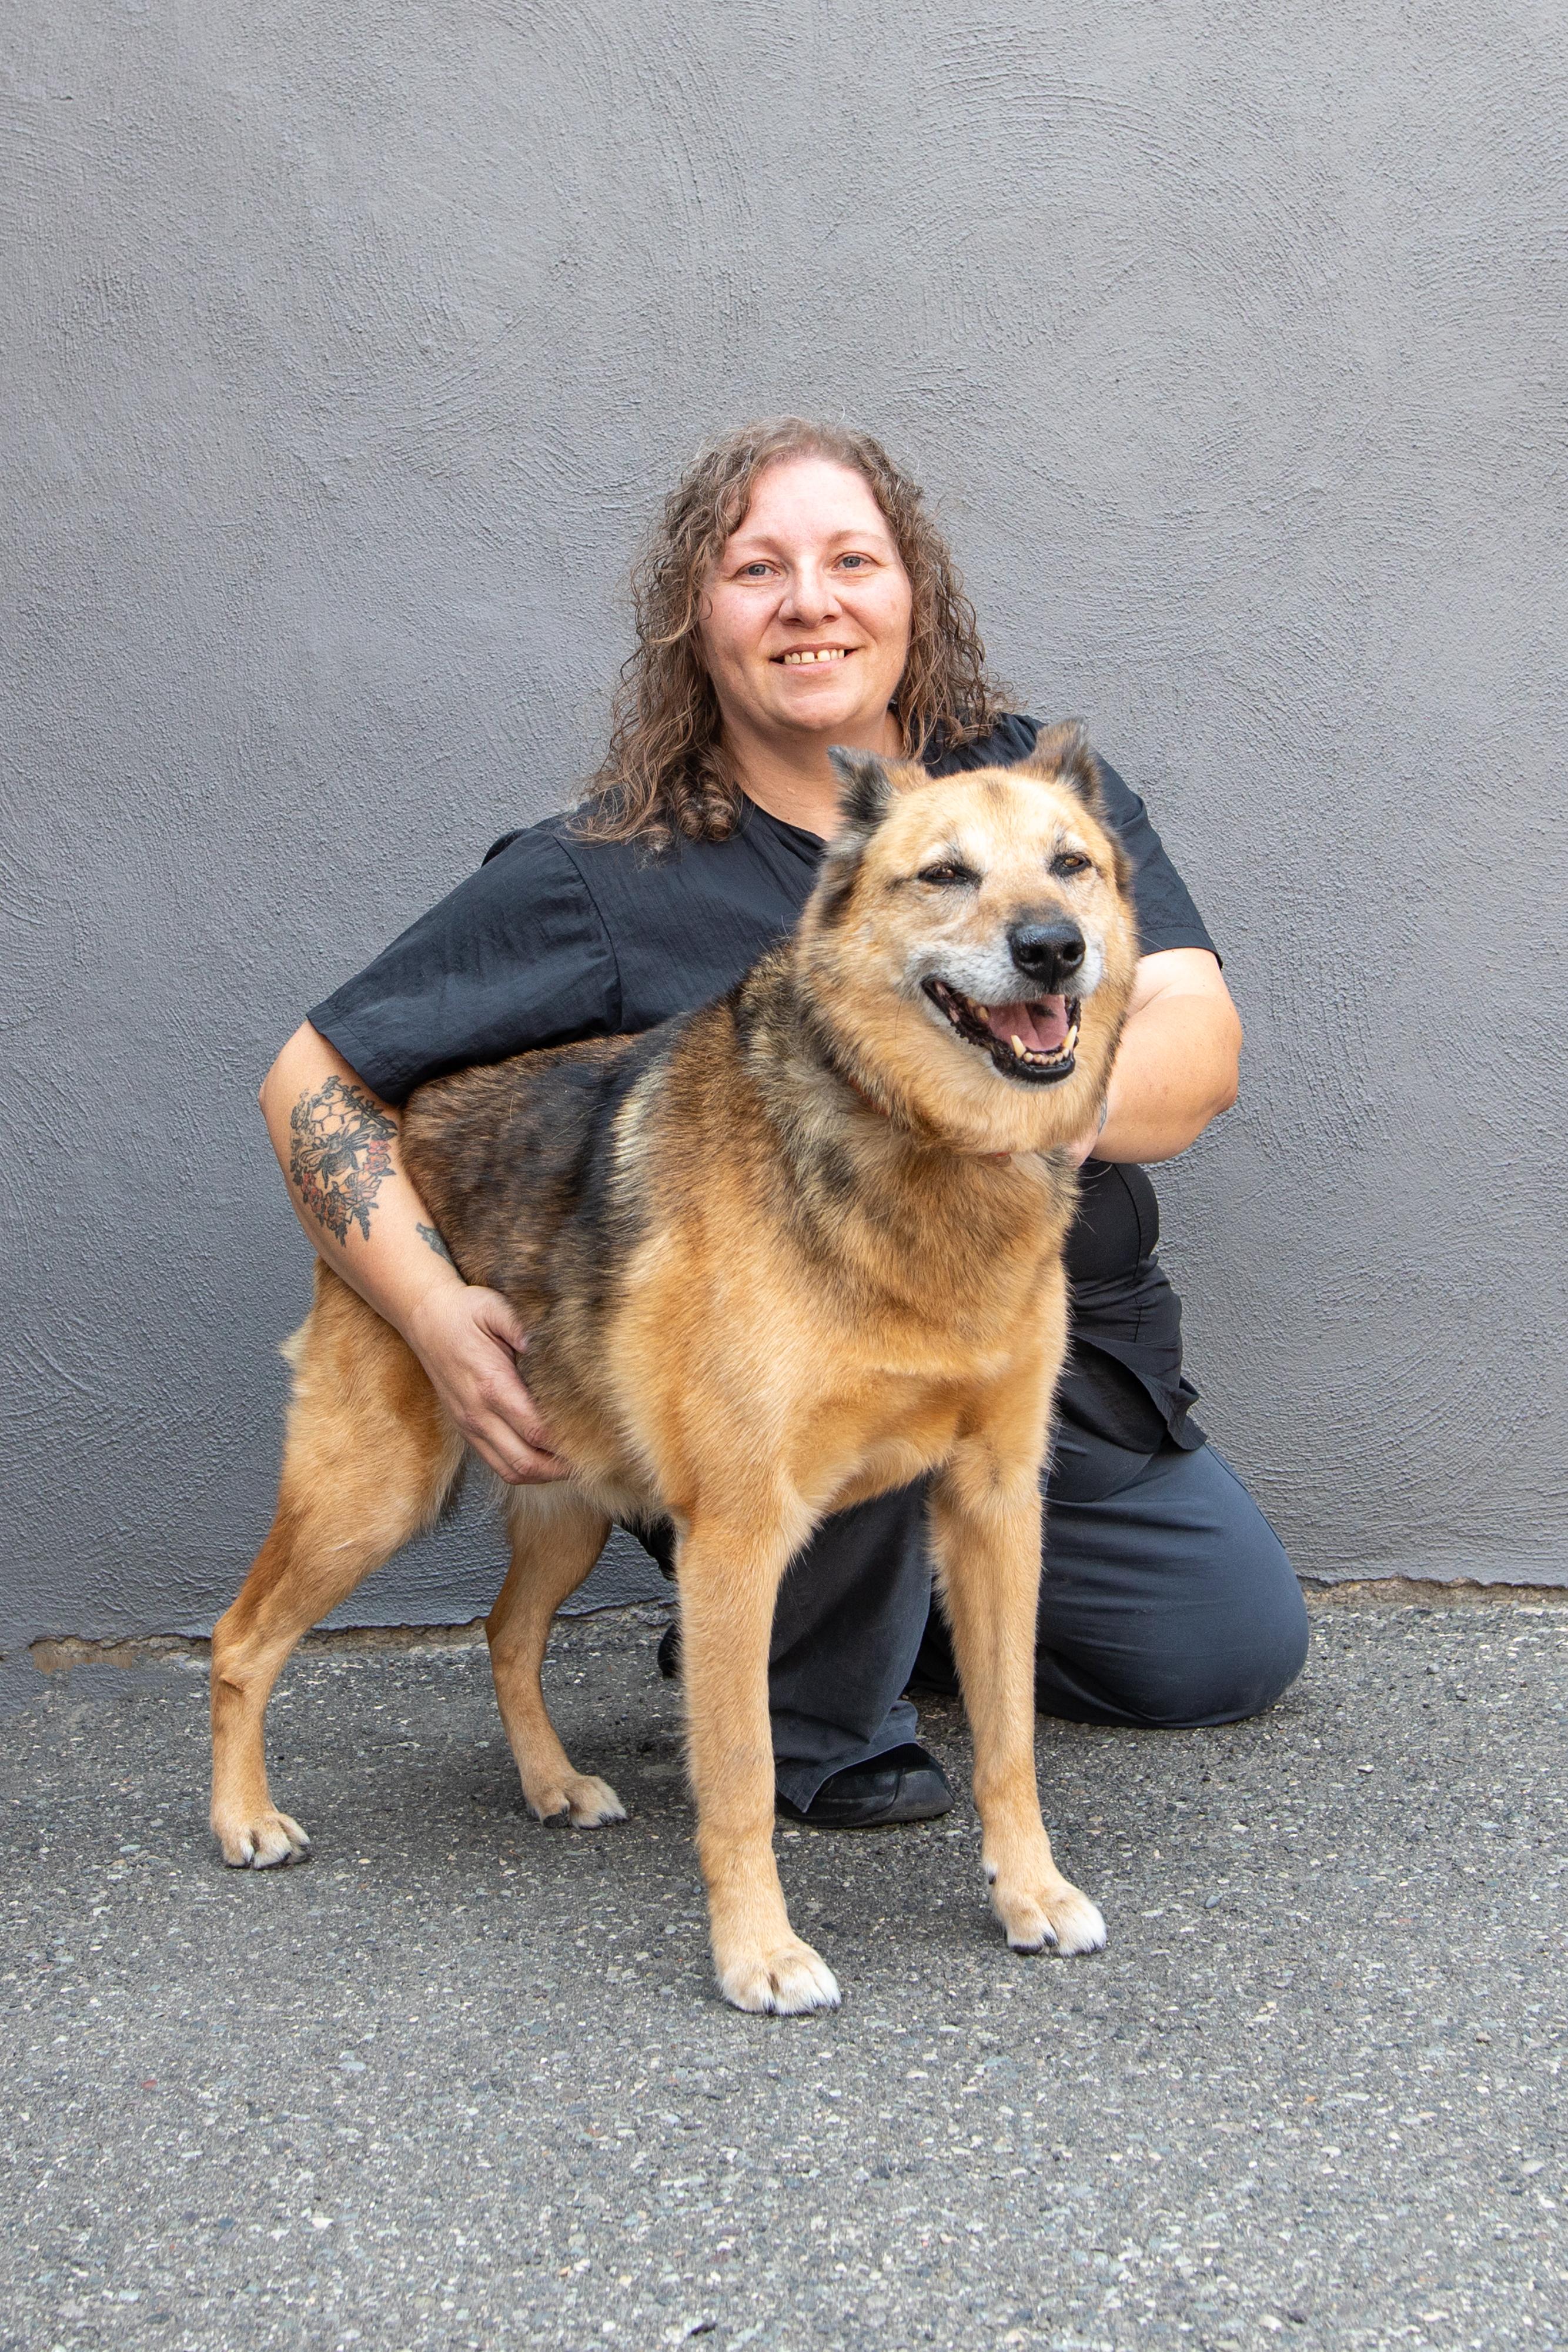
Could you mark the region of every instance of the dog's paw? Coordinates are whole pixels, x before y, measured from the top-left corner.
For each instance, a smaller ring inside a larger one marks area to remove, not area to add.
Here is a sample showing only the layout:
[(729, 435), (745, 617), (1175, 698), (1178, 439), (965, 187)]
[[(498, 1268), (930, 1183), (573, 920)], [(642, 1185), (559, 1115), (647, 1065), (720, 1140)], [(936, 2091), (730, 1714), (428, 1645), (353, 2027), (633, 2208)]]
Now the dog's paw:
[(719, 1987), (726, 2000), (742, 2011), (762, 2014), (794, 2015), (838, 2008), (841, 1997), (836, 1979), (821, 1956), (799, 1938), (792, 1937), (764, 1953), (732, 1959), (717, 1969)]
[(1105, 1923), (1094, 1903), (1062, 1878), (1051, 1886), (1005, 1895), (998, 1885), (992, 1887), (992, 1901), (1010, 1948), (1021, 1952), (1055, 1951), (1059, 1956), (1069, 1957), (1103, 1949), (1107, 1940)]
[(530, 1809), (541, 1822), (566, 1817), (573, 1827), (597, 1827), (625, 1820), (627, 1811), (610, 1784), (598, 1776), (571, 1774), (550, 1787), (527, 1796)]
[(252, 1817), (231, 1821), (214, 1820), (213, 1828), (220, 1843), (225, 1864), (238, 1868), (265, 1869), (281, 1866), (309, 1853), (310, 1840), (300, 1825), (288, 1815), (269, 1809)]

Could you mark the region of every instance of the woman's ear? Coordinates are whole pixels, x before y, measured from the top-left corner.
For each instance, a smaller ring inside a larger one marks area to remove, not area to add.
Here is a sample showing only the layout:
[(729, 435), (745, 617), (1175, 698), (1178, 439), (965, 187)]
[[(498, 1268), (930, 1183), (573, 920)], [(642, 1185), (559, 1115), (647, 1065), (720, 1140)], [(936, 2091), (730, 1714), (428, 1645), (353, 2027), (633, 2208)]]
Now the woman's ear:
[(1098, 820), (1104, 817), (1103, 795), (1098, 764), (1088, 743), (1086, 728), (1082, 720), (1070, 720), (1040, 732), (1030, 753), (1014, 765), (1019, 772), (1038, 776), (1041, 781), (1061, 784), (1073, 792)]

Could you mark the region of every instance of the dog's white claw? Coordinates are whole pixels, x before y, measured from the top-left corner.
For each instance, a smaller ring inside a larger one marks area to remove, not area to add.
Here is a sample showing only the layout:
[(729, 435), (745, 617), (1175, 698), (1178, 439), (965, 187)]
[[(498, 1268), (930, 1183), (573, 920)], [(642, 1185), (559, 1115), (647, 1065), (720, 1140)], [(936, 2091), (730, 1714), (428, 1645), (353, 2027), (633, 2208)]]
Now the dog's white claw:
[(627, 1810), (612, 1785), (598, 1776), (577, 1776), (568, 1790), (570, 1819), (574, 1827), (599, 1827), (623, 1821), (627, 1818)]
[(801, 1941), (794, 1939), (760, 1957), (733, 1961), (718, 1970), (718, 1982), (725, 1999), (742, 2011), (759, 2014), (797, 2015), (839, 2008), (842, 1997), (835, 1977), (821, 1956)]
[(311, 1841), (300, 1825), (288, 1816), (274, 1810), (233, 1828), (217, 1830), (225, 1864), (232, 1867), (260, 1870), (277, 1867), (309, 1853)]
[(530, 1809), (542, 1822), (565, 1816), (573, 1827), (599, 1827), (627, 1819), (626, 1810), (612, 1787), (599, 1776), (575, 1774), (557, 1787), (528, 1798)]
[(998, 1904), (1009, 1948), (1019, 1952), (1055, 1951), (1060, 1957), (1070, 1957), (1103, 1949), (1107, 1940), (1106, 1924), (1095, 1904), (1064, 1880), (1058, 1887), (1035, 1896), (1014, 1900), (1005, 1910)]
[(1018, 1952), (1030, 1954), (1056, 1948), (1057, 1942), (1056, 1932), (1045, 1914), (1034, 1906), (1019, 1906), (1018, 1915), (1007, 1928), (1007, 1939), (1009, 1948)]
[(1057, 1948), (1065, 1957), (1104, 1949), (1107, 1940), (1107, 1928), (1102, 1914), (1093, 1902), (1075, 1888), (1068, 1887), (1062, 1899), (1052, 1905), (1052, 1923), (1055, 1927)]

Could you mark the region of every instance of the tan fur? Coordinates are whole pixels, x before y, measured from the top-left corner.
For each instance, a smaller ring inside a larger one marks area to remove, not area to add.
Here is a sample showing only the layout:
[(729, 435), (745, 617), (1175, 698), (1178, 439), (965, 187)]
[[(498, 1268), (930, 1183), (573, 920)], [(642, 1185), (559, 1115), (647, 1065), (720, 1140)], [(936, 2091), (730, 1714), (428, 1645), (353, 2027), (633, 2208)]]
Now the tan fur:
[[(1059, 1147), (1091, 1127), (1103, 1098), (1137, 955), (1121, 855), (1067, 772), (1087, 754), (1063, 731), (1026, 767), (935, 782), (915, 768), (893, 771), (891, 806), (835, 846), (795, 939), (722, 1003), (692, 1017), (627, 1085), (605, 1137), (612, 1180), (585, 1243), (575, 1202), (543, 1182), (523, 1215), (497, 1190), (518, 1156), (491, 1140), (528, 1087), (556, 1084), (544, 1066), (610, 1064), (616, 1048), (567, 1048), (436, 1083), (413, 1100), (403, 1121), (407, 1166), (468, 1278), (505, 1288), (531, 1329), (528, 1375), (574, 1480), (512, 1495), (513, 1563), (488, 1624), (499, 1702), (529, 1805), (586, 1825), (622, 1817), (613, 1790), (572, 1769), (549, 1724), (538, 1675), (551, 1615), (592, 1565), (612, 1516), (668, 1514), (675, 1525), (691, 1769), (719, 1985), (739, 2008), (798, 2012), (838, 2000), (828, 1965), (790, 1929), (770, 1843), (775, 1803), (766, 1665), (778, 1585), (788, 1563), (826, 1514), (930, 1472), (933, 1551), (975, 1738), (975, 1789), (993, 1906), (1015, 1949), (1090, 1950), (1104, 1940), (1098, 1912), (1054, 1867), (1035, 1791), (1032, 1668), (1040, 1544), (1040, 1474), (1067, 1330), (1061, 1250), (1077, 1189)], [(440, 1509), (463, 1451), (414, 1359), (397, 1337), (323, 1267), (314, 1308), (299, 1337), (277, 1522), (214, 1643), (214, 1825), (228, 1861), (263, 1866), (305, 1850), (304, 1832), (270, 1805), (261, 1717), (274, 1678), (297, 1638)], [(1047, 1087), (1012, 1084), (912, 994), (908, 975), (939, 933), (956, 957), (979, 951), (1022, 912), (1067, 905), (1103, 954), (1103, 979), (1084, 1001), (1076, 1069)], [(940, 898), (918, 871), (941, 842), (956, 844), (985, 876), (977, 891)], [(1050, 879), (1064, 842), (1092, 860), (1071, 886)]]

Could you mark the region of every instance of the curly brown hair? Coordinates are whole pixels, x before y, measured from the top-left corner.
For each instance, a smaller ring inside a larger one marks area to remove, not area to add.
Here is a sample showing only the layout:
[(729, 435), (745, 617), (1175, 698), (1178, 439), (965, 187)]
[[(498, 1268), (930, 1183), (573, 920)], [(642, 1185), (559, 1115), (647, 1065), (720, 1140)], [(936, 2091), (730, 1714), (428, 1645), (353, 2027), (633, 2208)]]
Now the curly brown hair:
[(909, 649), (895, 706), (912, 753), (938, 735), (946, 746), (970, 741), (992, 726), (1002, 706), (986, 675), (984, 646), (945, 539), (925, 510), (922, 490), (871, 435), (792, 417), (743, 426), (712, 446), (695, 461), (670, 496), (632, 576), (637, 645), (622, 668), (609, 748), (575, 823), (581, 837), (606, 842), (637, 839), (659, 847), (677, 835), (690, 840), (720, 841), (733, 833), (744, 812), (745, 795), (726, 755), (718, 702), (702, 657), (698, 632), (701, 588), (710, 564), (745, 517), (759, 474), (779, 459), (822, 457), (862, 474), (888, 523), (911, 583), (912, 614)]

